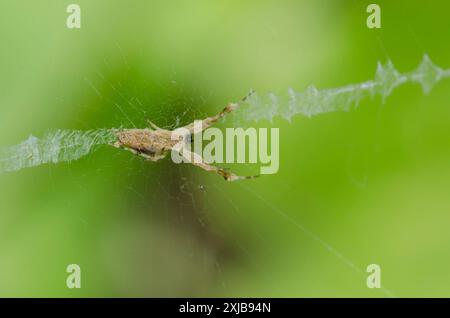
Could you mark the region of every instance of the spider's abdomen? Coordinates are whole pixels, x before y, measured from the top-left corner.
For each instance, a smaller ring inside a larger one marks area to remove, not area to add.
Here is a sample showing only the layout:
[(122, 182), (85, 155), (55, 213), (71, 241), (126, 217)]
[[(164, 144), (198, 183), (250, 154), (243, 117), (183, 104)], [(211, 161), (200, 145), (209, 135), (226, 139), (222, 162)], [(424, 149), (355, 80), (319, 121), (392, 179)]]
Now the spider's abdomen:
[(132, 149), (142, 153), (159, 156), (171, 149), (173, 145), (178, 141), (174, 140), (171, 140), (171, 131), (165, 130), (158, 130), (154, 131), (149, 129), (128, 129), (117, 133), (118, 141), (120, 146)]

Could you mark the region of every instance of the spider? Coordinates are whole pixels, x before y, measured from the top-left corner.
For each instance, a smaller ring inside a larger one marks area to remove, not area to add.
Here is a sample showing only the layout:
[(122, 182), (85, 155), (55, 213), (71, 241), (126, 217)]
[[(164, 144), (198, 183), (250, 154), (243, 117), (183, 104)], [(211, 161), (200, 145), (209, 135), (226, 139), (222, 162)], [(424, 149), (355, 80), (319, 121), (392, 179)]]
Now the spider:
[[(166, 157), (169, 152), (173, 150), (177, 151), (186, 161), (207, 171), (216, 173), (223, 177), (226, 181), (233, 181), (245, 179), (251, 179), (258, 176), (239, 176), (227, 170), (208, 164), (197, 154), (185, 148), (178, 149), (174, 148), (183, 137), (190, 141), (194, 131), (194, 122), (183, 127), (189, 131), (189, 135), (180, 137), (179, 140), (172, 140), (173, 130), (169, 130), (161, 128), (149, 121), (150, 128), (136, 129), (127, 129), (116, 132), (117, 140), (113, 145), (114, 147), (125, 149), (145, 158), (146, 160), (157, 161)], [(229, 103), (223, 110), (214, 116), (208, 117), (202, 120), (202, 131), (213, 125), (226, 115), (234, 111), (239, 105), (239, 103)], [(243, 102), (254, 92), (252, 91), (240, 101)], [(193, 157), (197, 157), (197, 160), (192, 160)]]

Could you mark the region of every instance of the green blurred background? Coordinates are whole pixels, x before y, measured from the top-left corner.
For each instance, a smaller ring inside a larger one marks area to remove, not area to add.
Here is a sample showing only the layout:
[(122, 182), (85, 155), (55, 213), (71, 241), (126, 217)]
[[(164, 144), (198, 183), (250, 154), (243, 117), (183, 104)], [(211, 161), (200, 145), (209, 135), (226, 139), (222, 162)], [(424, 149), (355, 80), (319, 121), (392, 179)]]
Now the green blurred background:
[[(396, 296), (450, 296), (450, 107), (450, 80), (439, 83), (427, 97), (418, 85), (409, 84), (399, 88), (383, 104), (379, 98), (364, 100), (357, 111), (327, 114), (309, 119), (299, 116), (291, 121), (258, 122), (261, 127), (280, 127), (280, 173), (241, 183), (228, 183), (193, 166), (172, 164), (170, 159), (152, 163), (107, 146), (76, 162), (44, 166), (0, 175), (0, 296), (53, 296), (70, 297), (93, 296), (233, 296), (347, 296), (386, 297), (386, 291), (366, 288), (366, 266), (372, 263), (380, 264), (382, 285)], [(148, 119), (169, 129), (216, 112), (228, 102), (241, 98), (253, 87), (258, 92), (285, 92), (289, 86), (300, 92), (312, 83), (321, 88), (336, 87), (373, 78), (377, 61), (391, 59), (401, 72), (416, 68), (425, 52), (442, 68), (450, 68), (450, 3), (446, 1), (376, 1), (382, 8), (382, 30), (369, 30), (366, 26), (368, 1), (114, 1), (110, 0), (44, 1), (0, 0), (0, 145), (13, 145), (33, 134), (39, 136), (52, 129), (90, 129), (136, 125), (144, 127)], [(81, 30), (70, 30), (66, 26), (66, 6), (72, 2), (81, 5)], [(81, 289), (66, 288), (66, 266), (73, 263), (81, 265)]]

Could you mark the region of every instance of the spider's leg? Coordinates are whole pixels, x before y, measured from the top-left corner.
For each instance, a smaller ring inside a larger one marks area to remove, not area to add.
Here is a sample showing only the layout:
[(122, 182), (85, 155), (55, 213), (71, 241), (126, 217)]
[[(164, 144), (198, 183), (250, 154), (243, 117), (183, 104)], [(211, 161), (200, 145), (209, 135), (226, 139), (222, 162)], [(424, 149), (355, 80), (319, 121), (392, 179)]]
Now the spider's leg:
[(216, 167), (207, 163), (203, 161), (203, 158), (199, 155), (186, 149), (181, 149), (180, 153), (187, 161), (193, 165), (201, 168), (206, 171), (216, 173), (223, 177), (227, 181), (233, 181), (247, 179), (253, 179), (259, 176), (239, 176), (224, 169)]
[(140, 155), (141, 153), (138, 151), (132, 148), (131, 148), (124, 146), (118, 142), (117, 142), (112, 145), (115, 147), (121, 149), (123, 149), (132, 153), (136, 155)]
[(222, 118), (229, 113), (230, 113), (235, 110), (238, 106), (238, 104), (234, 103), (229, 103), (223, 110), (214, 116), (208, 117), (202, 120), (201, 121), (201, 130), (196, 132), (195, 127), (195, 122), (189, 124), (183, 127), (184, 128), (189, 130), (190, 134), (192, 134), (200, 132), (210, 127), (216, 123)]
[(241, 103), (246, 101), (248, 99), (253, 95), (255, 94), (255, 90), (251, 89), (247, 95), (242, 98), (240, 102), (241, 102)]
[(147, 120), (148, 123), (152, 129), (157, 130), (161, 130), (161, 128), (159, 127), (151, 121), (149, 120)]
[(161, 159), (165, 158), (166, 155), (164, 154), (157, 156), (153, 155), (153, 156), (135, 149), (128, 147), (123, 146), (116, 142), (117, 143), (113, 144), (114, 147), (126, 150), (138, 156), (140, 156), (147, 160), (153, 161), (157, 161)]
[(216, 123), (222, 118), (235, 110), (239, 107), (239, 103), (243, 103), (244, 102), (254, 94), (255, 92), (254, 90), (250, 90), (250, 92), (245, 96), (237, 103), (230, 103), (220, 112), (214, 116), (208, 117), (203, 120), (202, 121), (201, 131), (194, 131), (195, 127), (195, 122), (182, 127), (188, 129), (191, 134), (197, 133), (202, 131), (210, 127)]
[(135, 151), (135, 155), (136, 154), (142, 157), (147, 160), (149, 160), (155, 162), (164, 158), (165, 158), (167, 153), (164, 152), (160, 154), (151, 154), (139, 151)]

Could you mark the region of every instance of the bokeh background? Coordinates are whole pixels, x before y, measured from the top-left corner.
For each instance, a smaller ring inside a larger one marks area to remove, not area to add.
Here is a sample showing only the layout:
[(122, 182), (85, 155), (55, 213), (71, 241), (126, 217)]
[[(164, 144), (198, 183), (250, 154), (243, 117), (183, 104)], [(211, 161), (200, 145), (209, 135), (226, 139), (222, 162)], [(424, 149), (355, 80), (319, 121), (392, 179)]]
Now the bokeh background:
[[(193, 296), (273, 296), (280, 297), (345, 296), (371, 297), (402, 296), (450, 296), (450, 106), (450, 80), (439, 83), (427, 97), (414, 83), (400, 87), (383, 103), (379, 98), (363, 100), (358, 110), (346, 113), (331, 113), (309, 119), (299, 116), (289, 121), (259, 122), (258, 127), (280, 127), (280, 173), (240, 183), (230, 183), (191, 166), (174, 164), (169, 160), (151, 163), (111, 147), (103, 147), (78, 161), (38, 167), (0, 175), (0, 296), (112, 297)], [(147, 119), (169, 129), (216, 112), (228, 102), (238, 100), (252, 88), (259, 92), (285, 92), (289, 86), (299, 91), (314, 83), (318, 88), (337, 87), (374, 78), (376, 62), (391, 59), (400, 72), (416, 68), (425, 52), (442, 68), (450, 68), (450, 3), (446, 1), (376, 1), (382, 8), (382, 30), (371, 30), (366, 27), (368, 1), (116, 1), (108, 0), (46, 1), (0, 0), (0, 146), (14, 145), (32, 134), (39, 136), (53, 129), (91, 129), (109, 127), (145, 126)], [(70, 31), (66, 26), (66, 6), (72, 2), (81, 5), (82, 29)], [(372, 263), (380, 264), (383, 290), (367, 289), (365, 268)], [(66, 288), (67, 264), (80, 264), (82, 274), (81, 289)]]

